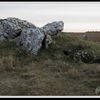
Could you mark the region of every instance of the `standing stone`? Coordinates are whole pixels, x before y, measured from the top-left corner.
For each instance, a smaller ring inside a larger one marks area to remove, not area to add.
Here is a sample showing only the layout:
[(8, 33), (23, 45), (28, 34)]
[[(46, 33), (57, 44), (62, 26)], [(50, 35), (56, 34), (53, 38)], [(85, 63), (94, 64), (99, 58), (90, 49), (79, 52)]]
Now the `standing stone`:
[(27, 28), (29, 29), (24, 29), (21, 34), (16, 40), (17, 41), (17, 45), (18, 45), (24, 50), (28, 53), (30, 53), (36, 55), (37, 55), (38, 52), (42, 45), (42, 40), (43, 42), (44, 36), (45, 36), (43, 32), (39, 30), (41, 29), (37, 28), (33, 28), (35, 29), (31, 28)]
[(64, 22), (62, 21), (54, 21), (56, 22), (49, 23), (42, 27), (43, 30), (45, 34), (44, 43), (46, 44), (44, 44), (46, 49), (47, 48), (49, 47), (49, 46), (53, 41), (52, 37), (53, 39), (53, 36), (57, 35), (63, 30), (64, 26)]

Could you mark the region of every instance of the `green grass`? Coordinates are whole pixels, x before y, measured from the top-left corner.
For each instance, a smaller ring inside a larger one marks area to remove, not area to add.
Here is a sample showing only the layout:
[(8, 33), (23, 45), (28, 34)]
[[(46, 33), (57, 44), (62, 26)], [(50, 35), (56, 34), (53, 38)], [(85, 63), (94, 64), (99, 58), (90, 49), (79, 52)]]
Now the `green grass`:
[(69, 35), (63, 33), (57, 37), (55, 37), (55, 43), (51, 45), (48, 49), (42, 49), (40, 50), (38, 55), (36, 56), (26, 55), (23, 51), (18, 48), (14, 42), (4, 41), (6, 42), (0, 42), (0, 96), (6, 95), (15, 96), (19, 95), (22, 96), (26, 95), (29, 96), (37, 96), (35, 95), (43, 96), (47, 95), (48, 96), (68, 96), (72, 95), (77, 96), (96, 95), (100, 95), (95, 93), (96, 88), (100, 86), (100, 65), (98, 64), (87, 64), (80, 62), (82, 63), (75, 63), (67, 58), (61, 50), (65, 49), (67, 45), (72, 44), (84, 44), (89, 45), (96, 51), (99, 56), (100, 52), (100, 44), (75, 38)]

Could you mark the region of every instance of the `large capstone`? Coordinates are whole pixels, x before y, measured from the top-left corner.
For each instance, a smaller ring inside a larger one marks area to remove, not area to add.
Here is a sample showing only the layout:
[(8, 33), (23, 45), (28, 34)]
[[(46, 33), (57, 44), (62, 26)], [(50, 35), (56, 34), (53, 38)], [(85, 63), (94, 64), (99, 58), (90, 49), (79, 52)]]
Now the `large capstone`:
[(17, 18), (6, 18), (8, 19), (4, 19), (0, 20), (0, 27), (1, 25), (0, 31), (4, 33), (3, 36), (7, 39), (13, 39), (20, 35), (22, 30), (25, 28), (35, 28), (35, 25), (32, 24), (24, 20), (21, 20)]

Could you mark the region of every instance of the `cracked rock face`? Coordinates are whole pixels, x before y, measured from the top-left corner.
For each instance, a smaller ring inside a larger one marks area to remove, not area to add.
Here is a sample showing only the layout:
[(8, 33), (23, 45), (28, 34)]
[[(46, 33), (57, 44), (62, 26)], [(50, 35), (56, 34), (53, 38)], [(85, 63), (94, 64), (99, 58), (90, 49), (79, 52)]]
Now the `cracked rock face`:
[(34, 55), (37, 55), (38, 52), (41, 47), (42, 47), (43, 41), (45, 41), (44, 44), (45, 42), (45, 47), (48, 48), (49, 44), (53, 43), (52, 42), (52, 36), (56, 35), (62, 31), (64, 26), (64, 23), (61, 21), (55, 22), (57, 21), (50, 23), (46, 24), (45, 26), (41, 28), (37, 27), (34, 25), (24, 20), (21, 20), (17, 18), (8, 18), (6, 19), (1, 19), (0, 22), (0, 39), (1, 41), (4, 40), (14, 39), (15, 40), (17, 45), (19, 46), (28, 53), (30, 53)]
[(37, 55), (38, 52), (42, 45), (42, 42), (45, 36), (43, 32), (39, 30), (41, 29), (37, 28), (33, 28), (35, 29), (31, 28), (27, 28), (29, 29), (24, 29), (21, 34), (16, 40), (17, 41), (17, 45), (18, 45), (24, 50), (28, 53), (30, 53), (36, 55)]

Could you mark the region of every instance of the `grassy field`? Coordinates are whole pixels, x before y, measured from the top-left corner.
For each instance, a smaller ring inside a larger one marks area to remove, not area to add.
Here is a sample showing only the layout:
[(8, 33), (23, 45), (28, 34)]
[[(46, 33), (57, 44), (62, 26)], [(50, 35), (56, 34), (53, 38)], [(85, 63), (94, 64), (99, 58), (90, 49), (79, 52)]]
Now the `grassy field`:
[(77, 37), (79, 37), (79, 38), (83, 36), (83, 35), (87, 35), (87, 38), (89, 41), (100, 42), (100, 32), (93, 32), (89, 31), (91, 32), (82, 32), (76, 33), (78, 32), (74, 32), (66, 33), (71, 35)]
[(26, 55), (23, 51), (18, 48), (14, 42), (0, 42), (0, 96), (5, 96), (3, 95), (10, 96), (25, 96), (23, 95), (30, 96), (78, 96), (89, 96), (100, 95), (98, 94), (100, 93), (96, 94), (96, 90), (99, 89), (100, 85), (100, 64), (87, 64), (80, 62), (82, 63), (74, 63), (73, 61), (69, 61), (69, 59), (64, 55), (63, 50), (69, 43), (81, 43), (85, 44), (90, 45), (96, 50), (100, 53), (100, 43), (96, 43), (78, 39), (78, 38), (62, 33), (62, 34), (55, 38), (55, 43), (51, 45), (48, 49), (42, 49), (40, 50), (38, 55), (36, 56)]

